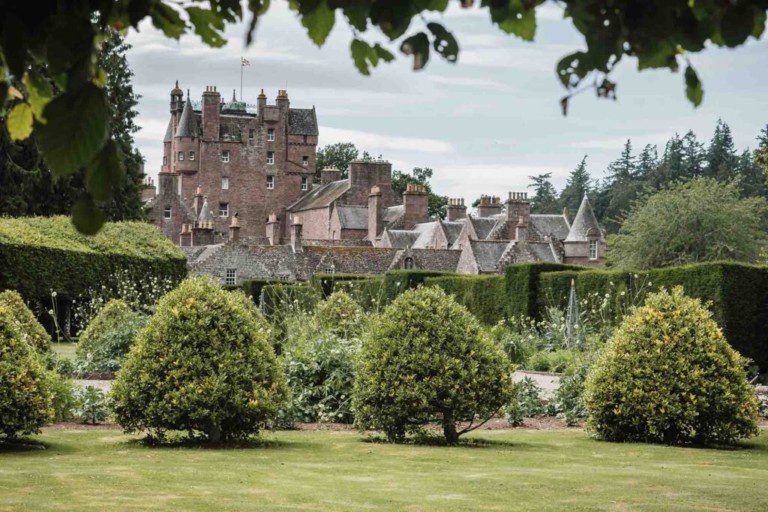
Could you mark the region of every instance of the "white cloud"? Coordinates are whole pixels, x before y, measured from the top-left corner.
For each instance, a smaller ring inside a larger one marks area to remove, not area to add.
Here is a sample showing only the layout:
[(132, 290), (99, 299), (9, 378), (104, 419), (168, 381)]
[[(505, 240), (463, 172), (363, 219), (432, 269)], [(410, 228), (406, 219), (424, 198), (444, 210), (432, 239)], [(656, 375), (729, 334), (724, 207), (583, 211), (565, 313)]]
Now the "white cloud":
[(453, 146), (446, 141), (435, 139), (414, 137), (392, 136), (363, 131), (319, 126), (320, 137), (319, 146), (337, 142), (351, 141), (359, 148), (363, 148), (372, 154), (385, 153), (391, 150), (437, 154), (449, 153), (454, 150)]

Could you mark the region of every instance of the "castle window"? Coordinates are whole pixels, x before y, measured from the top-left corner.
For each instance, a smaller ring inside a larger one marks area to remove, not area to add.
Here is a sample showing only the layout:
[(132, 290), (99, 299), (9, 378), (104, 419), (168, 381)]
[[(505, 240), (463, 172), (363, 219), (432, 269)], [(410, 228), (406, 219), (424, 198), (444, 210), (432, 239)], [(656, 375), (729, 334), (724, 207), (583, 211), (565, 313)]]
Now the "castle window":
[(275, 139), (275, 129), (273, 128), (269, 128), (267, 131), (267, 141), (274, 141)]
[(190, 161), (194, 161), (195, 159), (195, 153), (194, 151), (190, 151), (189, 154), (189, 159)]
[(407, 257), (404, 259), (403, 268), (406, 269), (413, 269), (414, 267), (414, 261), (412, 257)]
[(229, 204), (224, 202), (223, 202), (219, 204), (219, 216), (222, 217), (228, 217), (229, 215)]
[(307, 177), (305, 176), (301, 178), (301, 190), (303, 191), (307, 191), (308, 189), (309, 181)]
[(228, 190), (229, 188), (229, 178), (227, 177), (222, 177), (222, 182), (221, 186), (222, 190)]
[(166, 206), (164, 209), (164, 211), (163, 215), (165, 219), (171, 219), (172, 215), (172, 208), (171, 206)]
[(590, 240), (589, 243), (589, 259), (592, 260), (597, 260), (598, 258), (598, 241), (596, 240)]
[(268, 151), (267, 154), (267, 158), (266, 163), (269, 164), (274, 164), (274, 152), (270, 151)]
[(177, 160), (179, 161), (183, 161), (184, 159), (184, 153), (183, 151), (179, 151), (177, 154)]
[(255, 135), (255, 130), (253, 129), (249, 129), (249, 133), (248, 137), (249, 139), (253, 139)]
[(227, 268), (225, 272), (225, 285), (235, 285), (236, 283), (236, 269), (231, 268)]
[(223, 150), (221, 154), (221, 161), (227, 163), (230, 161), (230, 151), (228, 150)]
[(305, 145), (308, 141), (308, 139), (307, 135), (304, 135), (303, 138), (303, 142)]
[(270, 190), (274, 189), (275, 185), (275, 177), (273, 176), (267, 176), (267, 182), (266, 180), (267, 186), (265, 187), (269, 190)]
[(168, 160), (167, 156), (163, 156), (163, 165), (167, 165), (168, 164)]
[(308, 166), (309, 162), (309, 157), (307, 156), (303, 156), (302, 158), (302, 162), (303, 166)]

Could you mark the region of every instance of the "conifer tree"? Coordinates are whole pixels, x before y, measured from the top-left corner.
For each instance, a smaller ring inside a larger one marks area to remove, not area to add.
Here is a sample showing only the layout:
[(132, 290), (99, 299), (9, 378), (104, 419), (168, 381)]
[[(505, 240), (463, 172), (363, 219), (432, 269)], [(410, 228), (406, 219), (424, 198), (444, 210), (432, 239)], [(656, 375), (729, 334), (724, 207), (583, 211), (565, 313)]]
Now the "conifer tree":
[(551, 181), (552, 172), (540, 174), (535, 176), (528, 176), (532, 183), (529, 187), (533, 189), (534, 193), (531, 199), (531, 211), (534, 213), (557, 213), (559, 206), (556, 193), (556, 190)]
[(578, 209), (584, 196), (590, 193), (592, 189), (591, 178), (586, 168), (587, 155), (585, 155), (575, 169), (572, 171), (567, 180), (566, 185), (560, 195), (560, 202), (562, 206), (575, 213)]
[(730, 181), (736, 177), (738, 160), (732, 135), (730, 128), (722, 119), (719, 119), (712, 139), (706, 153), (706, 166), (704, 170), (704, 175), (708, 177), (714, 178), (722, 182)]

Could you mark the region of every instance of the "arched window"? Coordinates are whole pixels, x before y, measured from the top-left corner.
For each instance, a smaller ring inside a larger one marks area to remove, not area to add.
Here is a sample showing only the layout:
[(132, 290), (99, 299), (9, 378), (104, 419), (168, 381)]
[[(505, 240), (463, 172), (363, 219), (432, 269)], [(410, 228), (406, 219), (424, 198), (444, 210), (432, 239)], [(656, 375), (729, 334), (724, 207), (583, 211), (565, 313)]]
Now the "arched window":
[(404, 260), (403, 264), (403, 268), (406, 269), (413, 269), (414, 267), (414, 261), (412, 257), (406, 257)]

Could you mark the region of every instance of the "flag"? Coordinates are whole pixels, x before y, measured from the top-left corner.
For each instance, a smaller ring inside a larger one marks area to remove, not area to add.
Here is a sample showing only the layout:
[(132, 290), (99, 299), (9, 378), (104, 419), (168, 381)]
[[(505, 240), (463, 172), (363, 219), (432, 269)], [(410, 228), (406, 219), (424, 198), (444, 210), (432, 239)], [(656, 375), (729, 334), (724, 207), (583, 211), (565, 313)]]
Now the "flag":
[(246, 59), (243, 57), (241, 57), (241, 66), (250, 66), (250, 62)]

